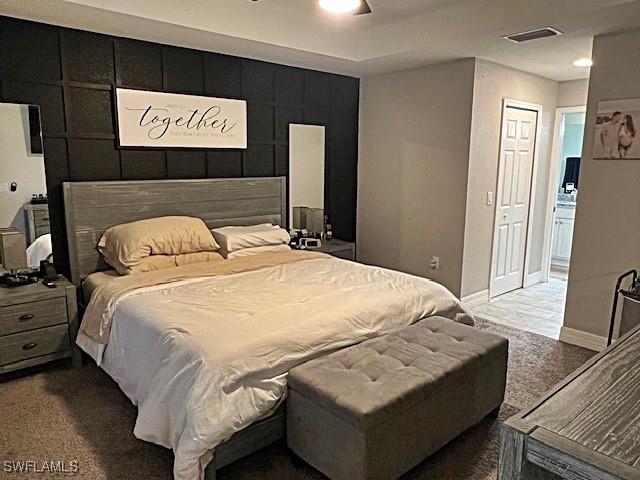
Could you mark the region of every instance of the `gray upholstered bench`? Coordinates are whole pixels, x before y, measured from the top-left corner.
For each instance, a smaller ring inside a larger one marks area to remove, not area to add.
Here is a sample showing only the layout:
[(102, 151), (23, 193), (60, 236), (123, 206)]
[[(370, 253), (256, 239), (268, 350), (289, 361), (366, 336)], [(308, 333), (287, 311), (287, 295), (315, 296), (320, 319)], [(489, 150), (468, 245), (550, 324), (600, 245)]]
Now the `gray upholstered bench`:
[(287, 442), (292, 451), (333, 480), (384, 480), (397, 478), (458, 435), (500, 407), (504, 397), (507, 365), (508, 343), (506, 339), (439, 317), (431, 317), (393, 334), (376, 338), (312, 361), (291, 370), (289, 376), (289, 397), (287, 405)]

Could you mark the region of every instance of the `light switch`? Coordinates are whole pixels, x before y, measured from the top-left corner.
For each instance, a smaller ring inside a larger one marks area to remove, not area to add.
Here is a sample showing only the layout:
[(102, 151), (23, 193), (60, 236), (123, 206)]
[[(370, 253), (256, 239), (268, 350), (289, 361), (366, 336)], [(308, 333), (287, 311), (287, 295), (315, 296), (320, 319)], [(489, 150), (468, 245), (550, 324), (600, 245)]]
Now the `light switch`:
[(486, 195), (486, 205), (489, 206), (493, 205), (493, 192), (489, 191)]

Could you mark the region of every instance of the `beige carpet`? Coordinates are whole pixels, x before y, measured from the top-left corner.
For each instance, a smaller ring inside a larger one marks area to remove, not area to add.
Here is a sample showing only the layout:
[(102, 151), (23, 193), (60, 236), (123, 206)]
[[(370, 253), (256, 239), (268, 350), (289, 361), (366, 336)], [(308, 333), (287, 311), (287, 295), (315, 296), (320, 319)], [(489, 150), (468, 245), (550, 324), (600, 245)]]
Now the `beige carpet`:
[[(92, 364), (74, 371), (64, 362), (30, 370), (27, 374), (6, 376), (0, 379), (0, 479), (59, 478), (133, 480), (172, 479), (172, 453), (166, 449), (137, 440), (132, 433), (136, 410), (109, 377)], [(458, 438), (406, 475), (407, 479), (470, 480), (495, 479), (499, 446), (499, 424), (539, 396), (589, 358), (593, 353), (586, 350), (557, 342), (545, 337), (480, 320), (477, 327), (508, 337), (510, 341), (510, 354), (507, 396), (498, 420), (485, 420)], [(268, 480), (318, 479), (325, 477), (292, 457), (282, 441), (219, 471), (219, 479)], [(3, 471), (4, 461), (33, 460), (40, 464), (46, 461), (78, 461), (79, 472), (75, 475), (45, 474), (8, 474)]]

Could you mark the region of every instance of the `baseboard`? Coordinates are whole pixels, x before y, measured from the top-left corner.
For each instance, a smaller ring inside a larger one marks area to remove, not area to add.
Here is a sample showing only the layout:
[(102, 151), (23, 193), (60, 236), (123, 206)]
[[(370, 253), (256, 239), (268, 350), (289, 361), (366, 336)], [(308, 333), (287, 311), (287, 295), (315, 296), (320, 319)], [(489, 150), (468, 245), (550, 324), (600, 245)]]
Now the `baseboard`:
[(486, 302), (489, 300), (489, 290), (483, 290), (481, 291), (461, 298), (462, 303), (467, 307), (470, 308)]
[(545, 277), (544, 272), (545, 271), (541, 270), (540, 271), (527, 275), (526, 279), (524, 283), (524, 288), (528, 288), (529, 287), (545, 281)]
[(562, 326), (559, 340), (566, 343), (583, 347), (589, 349), (589, 350), (600, 351), (606, 347), (607, 343), (607, 338), (579, 330)]
[(556, 271), (564, 273), (568, 273), (569, 269), (569, 265), (568, 264), (564, 265), (558, 264), (553, 264), (552, 262), (551, 267), (551, 271)]

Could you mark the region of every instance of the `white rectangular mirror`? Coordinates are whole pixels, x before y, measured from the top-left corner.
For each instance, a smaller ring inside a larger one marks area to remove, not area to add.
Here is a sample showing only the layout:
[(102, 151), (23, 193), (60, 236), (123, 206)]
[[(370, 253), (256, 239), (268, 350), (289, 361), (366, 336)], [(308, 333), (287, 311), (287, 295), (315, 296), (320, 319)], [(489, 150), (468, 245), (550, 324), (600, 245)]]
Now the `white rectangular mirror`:
[(289, 199), (290, 203), (289, 216), (289, 228), (293, 229), (297, 227), (294, 223), (293, 208), (298, 207), (305, 207), (324, 210), (324, 183), (325, 161), (325, 127), (316, 125), (289, 124)]
[[(5, 241), (1, 244), (7, 246), (8, 238), (12, 239), (14, 257), (24, 258), (24, 251), (18, 254), (16, 245), (22, 244), (30, 247), (40, 238), (39, 247), (32, 249), (33, 256), (27, 248), (27, 261), (12, 261), (6, 248), (2, 248), (4, 253), (3, 265), (12, 269), (37, 266), (41, 260), (50, 256), (51, 246), (48, 207), (46, 197), (47, 193), (39, 108), (35, 105), (0, 103), (0, 228), (4, 230)], [(9, 236), (10, 232), (5, 229), (12, 229), (21, 237), (20, 241), (15, 240), (16, 235)]]

